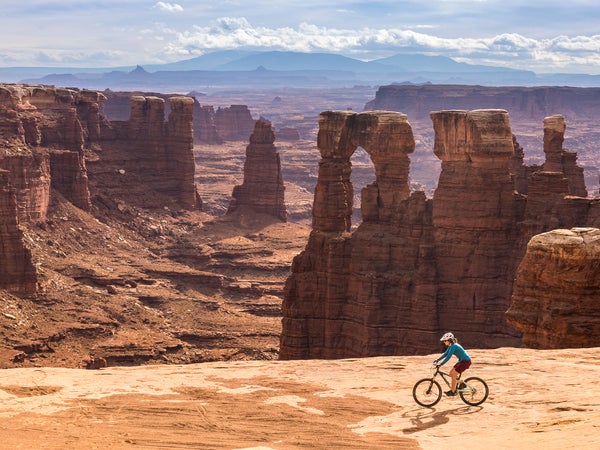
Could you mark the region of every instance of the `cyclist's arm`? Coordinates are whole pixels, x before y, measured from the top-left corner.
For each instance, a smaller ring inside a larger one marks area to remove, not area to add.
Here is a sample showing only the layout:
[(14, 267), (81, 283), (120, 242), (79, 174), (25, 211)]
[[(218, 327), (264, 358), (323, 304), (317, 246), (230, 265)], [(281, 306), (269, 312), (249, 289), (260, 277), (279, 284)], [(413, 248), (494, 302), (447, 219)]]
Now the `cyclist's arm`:
[(440, 363), (441, 360), (445, 358), (446, 354), (447, 354), (449, 349), (446, 349), (444, 353), (439, 357), (434, 360), (433, 363), (436, 365), (441, 365), (444, 363)]
[(443, 365), (450, 360), (450, 359), (454, 353), (455, 348), (453, 344), (446, 349), (446, 350), (440, 357), (435, 360), (434, 359), (434, 363), (439, 365)]

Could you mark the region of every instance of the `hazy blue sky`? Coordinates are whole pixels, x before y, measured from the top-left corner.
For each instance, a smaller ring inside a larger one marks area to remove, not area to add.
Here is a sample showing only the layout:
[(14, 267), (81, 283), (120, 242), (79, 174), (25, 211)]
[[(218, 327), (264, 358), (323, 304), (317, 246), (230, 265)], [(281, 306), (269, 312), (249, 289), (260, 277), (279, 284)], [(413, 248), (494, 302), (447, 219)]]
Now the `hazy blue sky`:
[(0, 5), (0, 66), (51, 66), (100, 67), (170, 62), (187, 59), (209, 52), (225, 49), (247, 49), (334, 52), (366, 60), (402, 53), (422, 53), (449, 56), (463, 62), (506, 66), (543, 72), (579, 72), (600, 74), (600, 1), (574, 0), (517, 1), (511, 0), (373, 0), (320, 1), (254, 0), (176, 0), (170, 1), (138, 0), (1, 0)]

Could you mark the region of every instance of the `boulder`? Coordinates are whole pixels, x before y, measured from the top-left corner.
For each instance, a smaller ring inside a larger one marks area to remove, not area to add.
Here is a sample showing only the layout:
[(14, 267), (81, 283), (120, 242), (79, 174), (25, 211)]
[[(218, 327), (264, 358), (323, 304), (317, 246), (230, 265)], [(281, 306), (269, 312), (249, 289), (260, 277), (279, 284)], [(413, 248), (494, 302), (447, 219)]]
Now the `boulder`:
[(510, 307), (507, 313), (508, 321), (523, 333), (523, 344), (528, 347), (542, 349), (589, 347), (600, 347), (600, 300), (597, 295), (600, 290), (600, 229), (594, 228), (555, 229), (535, 236), (529, 240), (526, 253), (518, 268)]

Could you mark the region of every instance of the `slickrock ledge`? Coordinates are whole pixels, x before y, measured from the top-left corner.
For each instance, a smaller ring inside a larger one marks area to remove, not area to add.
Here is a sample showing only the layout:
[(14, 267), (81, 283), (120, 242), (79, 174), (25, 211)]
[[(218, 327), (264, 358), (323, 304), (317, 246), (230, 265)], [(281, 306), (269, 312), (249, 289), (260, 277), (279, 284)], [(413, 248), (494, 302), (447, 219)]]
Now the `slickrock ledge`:
[(600, 348), (540, 351), (528, 349), (503, 348), (494, 350), (470, 350), (474, 363), (466, 373), (486, 380), (490, 389), (489, 399), (480, 406), (470, 407), (457, 398), (444, 398), (433, 408), (419, 407), (412, 398), (412, 387), (417, 380), (429, 375), (429, 368), (435, 355), (404, 357), (383, 357), (339, 360), (218, 362), (189, 365), (167, 365), (136, 367), (111, 367), (98, 370), (54, 369), (49, 368), (9, 369), (0, 371), (1, 428), (0, 439), (5, 448), (43, 448), (49, 450), (84, 448), (136, 449), (143, 448), (185, 448), (286, 450), (302, 448), (321, 449), (411, 449), (436, 450), (443, 448), (471, 450), (489, 449), (596, 449), (600, 447), (600, 391), (593, 384), (600, 376)]

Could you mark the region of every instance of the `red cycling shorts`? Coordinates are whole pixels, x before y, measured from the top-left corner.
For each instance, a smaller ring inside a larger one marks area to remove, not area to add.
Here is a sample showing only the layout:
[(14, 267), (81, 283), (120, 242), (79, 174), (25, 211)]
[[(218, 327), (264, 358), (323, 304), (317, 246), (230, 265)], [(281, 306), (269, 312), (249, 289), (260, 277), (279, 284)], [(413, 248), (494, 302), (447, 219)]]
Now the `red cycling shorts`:
[(454, 370), (458, 373), (462, 373), (469, 368), (471, 364), (471, 360), (465, 360), (457, 362), (454, 366)]

